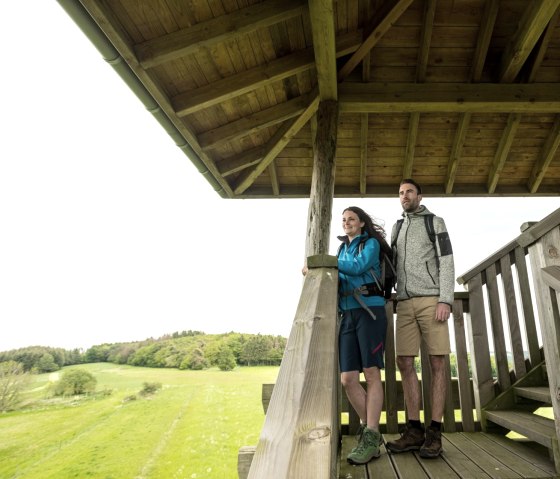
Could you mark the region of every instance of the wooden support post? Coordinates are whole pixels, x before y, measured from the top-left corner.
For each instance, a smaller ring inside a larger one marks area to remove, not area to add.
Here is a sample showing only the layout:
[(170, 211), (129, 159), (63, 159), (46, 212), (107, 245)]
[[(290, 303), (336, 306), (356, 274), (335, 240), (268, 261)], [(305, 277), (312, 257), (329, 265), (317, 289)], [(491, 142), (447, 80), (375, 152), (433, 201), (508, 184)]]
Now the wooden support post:
[(319, 105), (317, 113), (317, 131), (314, 143), (314, 154), (313, 171), (309, 206), (306, 245), (306, 257), (321, 254), (327, 254), (329, 249), (330, 227), (332, 212), (332, 205), (334, 193), (335, 169), (335, 158), (337, 137), (338, 105), (337, 101), (322, 101)]
[[(339, 436), (340, 415), (338, 408), (338, 365), (336, 322), (338, 278), (336, 269), (323, 266), (310, 269), (305, 278), (301, 297), (263, 426), (248, 477), (255, 479), (267, 478), (286, 479), (296, 478), (317, 479), (327, 479), (335, 477)], [(336, 258), (331, 257), (331, 264), (336, 262)]]

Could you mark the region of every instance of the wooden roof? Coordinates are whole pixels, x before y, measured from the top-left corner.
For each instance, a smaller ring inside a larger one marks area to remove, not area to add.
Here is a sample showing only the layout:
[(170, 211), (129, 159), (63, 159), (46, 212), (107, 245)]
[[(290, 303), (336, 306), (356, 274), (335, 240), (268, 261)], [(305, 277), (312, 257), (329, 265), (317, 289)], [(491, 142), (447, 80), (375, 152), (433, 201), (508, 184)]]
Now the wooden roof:
[(335, 191), (337, 197), (394, 196), (401, 178), (413, 177), (423, 185), (425, 192), (435, 196), (559, 195), (560, 178), (560, 0), (184, 0), (80, 0), (84, 7), (177, 129), (190, 157), (223, 198), (309, 197), (311, 184), (315, 114), (320, 101), (335, 100), (339, 106)]

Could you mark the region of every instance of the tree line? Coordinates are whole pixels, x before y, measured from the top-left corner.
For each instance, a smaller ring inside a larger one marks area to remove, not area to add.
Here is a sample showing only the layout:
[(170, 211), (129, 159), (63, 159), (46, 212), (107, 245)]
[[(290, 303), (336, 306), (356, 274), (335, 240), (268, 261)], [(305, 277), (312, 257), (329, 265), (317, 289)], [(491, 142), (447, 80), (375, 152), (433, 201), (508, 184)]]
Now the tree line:
[(27, 347), (4, 352), (0, 352), (0, 363), (13, 361), (21, 365), (23, 371), (41, 373), (57, 371), (64, 366), (98, 362), (107, 362), (137, 366), (160, 368), (172, 368), (198, 370), (214, 367), (218, 367), (223, 370), (230, 370), (238, 366), (271, 365), (280, 365), (287, 340), (281, 336), (245, 334), (232, 332), (212, 335), (190, 330), (176, 333), (156, 339), (150, 338), (143, 341), (94, 345), (85, 351), (39, 346)]

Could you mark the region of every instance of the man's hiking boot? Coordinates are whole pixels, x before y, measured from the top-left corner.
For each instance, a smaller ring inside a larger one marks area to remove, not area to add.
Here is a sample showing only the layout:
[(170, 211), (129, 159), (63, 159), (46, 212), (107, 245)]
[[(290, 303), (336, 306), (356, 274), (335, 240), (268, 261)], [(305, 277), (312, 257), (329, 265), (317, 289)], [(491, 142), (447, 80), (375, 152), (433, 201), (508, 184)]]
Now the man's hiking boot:
[(385, 445), (389, 451), (393, 453), (398, 453), (420, 449), (425, 441), (425, 435), (423, 430), (414, 428), (407, 424), (402, 431), (399, 439), (389, 442)]
[(357, 465), (362, 465), (367, 463), (373, 459), (380, 456), (380, 449), (379, 449), (382, 439), (380, 433), (365, 427), (357, 447), (353, 449), (351, 453), (347, 456), (347, 460), (350, 464)]
[(419, 454), (422, 458), (435, 458), (439, 456), (442, 450), (441, 431), (433, 428), (429, 426), (426, 431), (426, 438), (424, 443), (420, 449)]

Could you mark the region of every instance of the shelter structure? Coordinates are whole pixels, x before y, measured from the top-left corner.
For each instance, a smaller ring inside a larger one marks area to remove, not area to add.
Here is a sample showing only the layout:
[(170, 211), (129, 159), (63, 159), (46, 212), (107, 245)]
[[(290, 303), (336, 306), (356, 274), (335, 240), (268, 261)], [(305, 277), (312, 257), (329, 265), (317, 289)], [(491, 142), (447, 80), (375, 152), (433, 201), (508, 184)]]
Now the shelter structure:
[[(560, 192), (560, 0), (57, 0), (222, 198), (310, 198), (306, 250), (310, 267), (258, 446), (243, 452), (239, 476), (289, 478), (349, 477), (337, 460), (345, 431), (351, 433), (355, 418), (342, 427), (336, 355), (336, 259), (327, 255), (333, 197), (394, 197), (401, 178), (414, 177), (431, 196), (557, 196)], [(381, 467), (353, 471), (361, 477), (410, 477), (410, 470), (418, 471), (413, 477), (496, 477), (497, 461), (506, 467), (513, 455), (524, 458), (523, 465), (509, 464), (512, 477), (552, 477), (560, 471), (560, 360), (559, 356), (560, 216), (557, 212), (525, 231), (509, 246), (457, 280), (469, 287), (465, 297), (456, 296), (454, 319), (460, 361), (457, 396), (450, 396), (444, 423), (446, 433), (517, 431), (547, 449), (553, 467), (508, 443), (482, 465), (472, 464), (473, 449), (457, 436), (445, 436), (449, 455), (428, 466), (415, 456), (416, 470), (385, 455)], [(386, 434), (397, 433), (399, 396), (392, 355), (387, 355)], [(555, 417), (545, 422), (532, 414), (542, 404), (551, 406)], [(507, 327), (502, 312), (498, 280), (507, 294)], [(476, 449), (488, 453), (490, 435)], [(492, 375), (491, 356), (496, 360), (497, 375)], [(460, 405), (461, 420), (455, 420), (456, 402)], [(386, 307), (392, 319), (393, 302)]]

